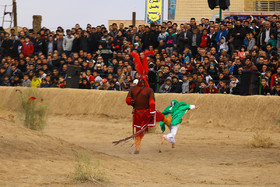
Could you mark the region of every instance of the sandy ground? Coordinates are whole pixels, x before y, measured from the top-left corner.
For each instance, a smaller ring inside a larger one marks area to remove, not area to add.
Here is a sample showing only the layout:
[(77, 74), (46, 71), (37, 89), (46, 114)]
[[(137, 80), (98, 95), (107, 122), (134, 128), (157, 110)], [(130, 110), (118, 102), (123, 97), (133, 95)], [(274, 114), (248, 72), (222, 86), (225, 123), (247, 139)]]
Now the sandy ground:
[(51, 116), (49, 120), (49, 124), (43, 133), (34, 132), (21, 127), (17, 124), (11, 123), (1, 118), (1, 129), (5, 129), (0, 138), (1, 149), (0, 154), (0, 186), (93, 186), (93, 184), (72, 184), (71, 180), (74, 172), (74, 163), (73, 150), (78, 150), (86, 151), (92, 155), (93, 161), (99, 160), (109, 180), (106, 186), (212, 186), (280, 186), (280, 140), (279, 133), (268, 133), (274, 143), (273, 148), (263, 149), (249, 148), (248, 144), (255, 132), (245, 132), (228, 130), (220, 127), (204, 127), (183, 123), (177, 136), (176, 148), (172, 149), (168, 142), (160, 146), (160, 130), (147, 134), (143, 141), (140, 155), (133, 155), (132, 141), (123, 145), (113, 146), (111, 142), (127, 136), (131, 133), (130, 122), (126, 120), (98, 118), (93, 119), (74, 117)]
[[(280, 186), (280, 125), (277, 121), (280, 110), (279, 106), (280, 102), (279, 98), (258, 96), (252, 97), (196, 95), (156, 95), (157, 108), (164, 109), (172, 99), (198, 104), (202, 107), (195, 111), (191, 111), (186, 114), (180, 127), (176, 139), (176, 148), (172, 149), (170, 143), (161, 144), (161, 135), (159, 127), (152, 132), (145, 135), (139, 155), (134, 155), (133, 141), (117, 146), (112, 145), (112, 141), (121, 139), (131, 135), (131, 108), (124, 104), (126, 93), (120, 92), (95, 92), (75, 90), (47, 89), (40, 89), (40, 94), (50, 108), (48, 121), (48, 125), (43, 132), (32, 131), (21, 126), (19, 122), (13, 123), (8, 118), (8, 114), (16, 114), (15, 110), (18, 106), (17, 97), (13, 88), (0, 88), (0, 130), (0, 187), (65, 186), (95, 186), (91, 183), (73, 183), (75, 161), (73, 151), (86, 152), (91, 155), (93, 163), (100, 162), (100, 169), (104, 171), (108, 181), (103, 185), (112, 187), (135, 186), (143, 187), (212, 186)], [(257, 131), (271, 137), (273, 144), (272, 148), (250, 148), (250, 142)]]

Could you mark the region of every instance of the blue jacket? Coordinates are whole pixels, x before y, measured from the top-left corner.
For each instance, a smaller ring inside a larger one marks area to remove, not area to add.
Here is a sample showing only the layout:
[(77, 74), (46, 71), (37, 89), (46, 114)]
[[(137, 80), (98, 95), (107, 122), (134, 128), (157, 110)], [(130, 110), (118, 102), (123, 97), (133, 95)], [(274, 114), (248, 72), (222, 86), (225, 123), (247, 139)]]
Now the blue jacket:
[(216, 39), (216, 42), (221, 43), (221, 38), (223, 37), (227, 38), (227, 35), (228, 31), (226, 30), (224, 30), (223, 33), (220, 29), (217, 33), (217, 35), (215, 39)]

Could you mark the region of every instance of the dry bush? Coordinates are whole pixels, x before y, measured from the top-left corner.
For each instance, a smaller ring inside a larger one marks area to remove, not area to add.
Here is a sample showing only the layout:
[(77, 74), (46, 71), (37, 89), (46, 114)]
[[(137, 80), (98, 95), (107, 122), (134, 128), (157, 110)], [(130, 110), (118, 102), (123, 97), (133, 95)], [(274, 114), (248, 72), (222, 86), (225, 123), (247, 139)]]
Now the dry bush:
[(94, 164), (92, 164), (91, 159), (91, 155), (86, 152), (76, 152), (75, 150), (74, 154), (76, 163), (75, 167), (74, 180), (76, 182), (92, 182), (97, 185), (103, 185), (104, 182), (108, 182), (108, 180), (105, 173), (101, 168), (100, 170), (100, 162), (98, 161)]
[(20, 103), (19, 110), (19, 117), (22, 122), (23, 122), (24, 126), (30, 129), (35, 130), (43, 130), (47, 123), (47, 105), (43, 103), (43, 100), (39, 98), (38, 94), (36, 89), (31, 89), (31, 88), (24, 91), (26, 92), (23, 92), (19, 90), (16, 91), (19, 92), (19, 99)]
[(249, 146), (255, 148), (269, 148), (273, 145), (272, 140), (269, 136), (267, 136), (264, 134), (260, 132), (258, 132), (253, 135), (253, 139), (250, 141)]

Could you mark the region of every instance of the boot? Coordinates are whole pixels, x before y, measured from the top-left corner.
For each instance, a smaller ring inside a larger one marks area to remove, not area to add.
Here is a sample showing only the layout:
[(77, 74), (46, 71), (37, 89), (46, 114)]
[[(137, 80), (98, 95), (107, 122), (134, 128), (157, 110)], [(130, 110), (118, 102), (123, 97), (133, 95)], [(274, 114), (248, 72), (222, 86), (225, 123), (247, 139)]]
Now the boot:
[(141, 146), (141, 138), (139, 137), (135, 137), (135, 141), (136, 149), (134, 153), (135, 154), (139, 154)]
[(166, 125), (170, 126), (171, 124), (172, 118), (173, 117), (169, 114), (167, 118), (165, 116), (163, 120), (163, 121)]

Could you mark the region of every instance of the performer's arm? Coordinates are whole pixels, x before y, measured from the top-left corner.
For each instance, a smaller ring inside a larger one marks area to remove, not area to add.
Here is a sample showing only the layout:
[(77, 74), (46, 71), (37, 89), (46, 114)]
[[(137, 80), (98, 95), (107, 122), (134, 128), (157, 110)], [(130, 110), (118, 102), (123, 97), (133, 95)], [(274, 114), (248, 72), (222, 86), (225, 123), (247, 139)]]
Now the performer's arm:
[(153, 98), (150, 98), (149, 100), (150, 110), (151, 112), (155, 111), (155, 102)]
[(132, 99), (131, 92), (130, 90), (126, 98), (126, 102), (128, 105), (132, 105)]
[(150, 89), (149, 98), (149, 102), (150, 110), (151, 112), (155, 112), (155, 100), (154, 93), (152, 89)]

